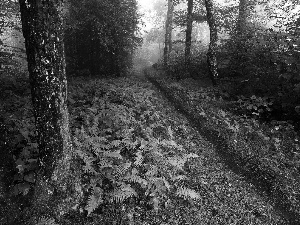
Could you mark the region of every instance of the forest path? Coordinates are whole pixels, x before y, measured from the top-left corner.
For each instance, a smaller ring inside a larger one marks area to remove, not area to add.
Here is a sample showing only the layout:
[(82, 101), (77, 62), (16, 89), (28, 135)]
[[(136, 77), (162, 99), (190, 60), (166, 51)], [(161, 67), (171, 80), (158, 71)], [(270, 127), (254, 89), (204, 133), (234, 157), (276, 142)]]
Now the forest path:
[[(187, 119), (188, 123), (186, 126), (194, 140), (193, 142), (198, 148), (199, 158), (189, 164), (189, 175), (192, 179), (190, 182), (191, 188), (196, 190), (208, 200), (200, 204), (199, 212), (205, 215), (199, 215), (204, 224), (223, 224), (226, 220), (226, 224), (298, 224), (297, 219), (294, 215), (285, 210), (283, 205), (276, 203), (271, 206), (268, 196), (262, 186), (268, 186), (268, 184), (264, 185), (249, 181), (248, 176), (245, 177), (243, 172), (236, 161), (230, 154), (226, 153), (226, 144), (217, 138), (217, 134), (207, 130), (201, 127), (201, 122), (196, 120), (187, 114), (188, 109), (182, 109), (168, 97), (155, 81), (145, 74), (139, 77), (144, 80), (149, 79), (155, 85), (159, 92), (162, 92), (162, 96), (174, 110), (178, 117), (183, 117)], [(210, 81), (201, 81), (195, 82), (195, 88), (204, 87), (211, 87)], [(210, 219), (206, 218), (208, 212), (210, 215)], [(185, 135), (182, 139), (188, 139)], [(186, 150), (189, 151), (188, 147)]]
[[(140, 207), (136, 207), (137, 214), (135, 224), (160, 224), (165, 225), (169, 224), (180, 225), (186, 224), (190, 225), (223, 224), (300, 224), (284, 221), (284, 216), (269, 203), (267, 198), (260, 195), (255, 187), (241, 175), (230, 168), (224, 161), (223, 156), (219, 154), (218, 146), (214, 141), (209, 139), (211, 135), (200, 129), (198, 122), (191, 119), (164, 95), (162, 91), (149, 81), (144, 73), (140, 73), (131, 78), (102, 79), (96, 82), (92, 81), (88, 82), (79, 79), (74, 85), (70, 84), (70, 105), (69, 109), (72, 128), (77, 127), (74, 120), (83, 115), (94, 115), (94, 111), (100, 112), (105, 109), (107, 105), (113, 106), (109, 112), (110, 118), (127, 118), (131, 127), (145, 128), (136, 130), (132, 134), (135, 138), (140, 137), (148, 128), (156, 133), (153, 139), (160, 143), (170, 140), (170, 136), (167, 131), (169, 127), (174, 136), (171, 140), (175, 142), (177, 147), (162, 146), (161, 151), (164, 158), (159, 162), (167, 164), (168, 152), (173, 157), (180, 157), (184, 154), (194, 153), (200, 157), (188, 160), (183, 167), (184, 171), (179, 175), (185, 175), (187, 180), (179, 180), (179, 185), (195, 190), (201, 198), (194, 201), (186, 200), (170, 193), (173, 206), (169, 208), (162, 207), (158, 214), (154, 211)], [(16, 108), (22, 110), (31, 108), (20, 107), (24, 102), (30, 105), (30, 95), (18, 102)], [(108, 206), (108, 211), (103, 218), (107, 215), (113, 217), (111, 221), (115, 221), (115, 216)], [(11, 215), (11, 210), (0, 212), (0, 215)], [(105, 104), (100, 104), (102, 96), (106, 96)], [(169, 179), (170, 168), (166, 173), (165, 177)], [(105, 116), (107, 122), (111, 125), (110, 120)], [(125, 137), (129, 134), (119, 133)], [(158, 143), (153, 150), (160, 147)], [(113, 223), (98, 223), (97, 224), (113, 224)], [(12, 113), (17, 114), (14, 108)], [(149, 144), (150, 148), (152, 144), (150, 139)], [(94, 97), (95, 101), (91, 101)]]

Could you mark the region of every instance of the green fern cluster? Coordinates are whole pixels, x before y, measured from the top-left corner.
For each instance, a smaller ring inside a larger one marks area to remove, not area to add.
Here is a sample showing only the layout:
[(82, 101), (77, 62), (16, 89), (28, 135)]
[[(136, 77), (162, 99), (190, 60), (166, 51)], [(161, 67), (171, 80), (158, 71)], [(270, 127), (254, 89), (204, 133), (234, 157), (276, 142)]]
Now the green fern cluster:
[[(88, 178), (85, 189), (89, 196), (85, 208), (89, 214), (102, 205), (109, 203), (121, 203), (131, 198), (135, 198), (139, 202), (147, 202), (156, 210), (163, 206), (162, 202), (169, 202), (171, 195), (182, 197), (186, 199), (198, 199), (199, 195), (194, 191), (184, 186), (184, 182), (187, 178), (184, 171), (185, 163), (192, 158), (199, 157), (195, 154), (185, 154), (182, 146), (176, 143), (171, 127), (165, 128), (166, 124), (160, 113), (156, 111), (155, 106), (156, 98), (150, 88), (137, 82), (127, 82), (122, 81), (97, 84), (98, 90), (102, 88), (107, 90), (106, 94), (101, 97), (95, 96), (91, 107), (85, 110), (85, 123), (80, 129), (76, 129), (74, 140), (75, 152), (83, 161), (83, 169)], [(157, 128), (161, 129), (165, 138), (155, 135)]]

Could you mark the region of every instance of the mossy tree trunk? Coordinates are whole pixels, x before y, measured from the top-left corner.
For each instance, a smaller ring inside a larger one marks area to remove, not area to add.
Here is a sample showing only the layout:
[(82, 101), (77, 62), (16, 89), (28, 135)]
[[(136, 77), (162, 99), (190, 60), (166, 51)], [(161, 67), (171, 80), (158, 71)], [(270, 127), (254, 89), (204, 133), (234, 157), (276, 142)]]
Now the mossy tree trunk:
[(185, 62), (186, 70), (189, 74), (190, 60), (191, 44), (192, 40), (193, 16), (193, 0), (188, 0), (187, 18), (186, 36), (185, 49)]
[(65, 57), (63, 39), (63, 10), (64, 12), (63, 0), (19, 0), (21, 15), (23, 33), (25, 40), (32, 99), (35, 119), (38, 136), (39, 152), (39, 161), (40, 169), (37, 174), (36, 184), (32, 201), (32, 207), (36, 217), (44, 216), (57, 218), (69, 211), (79, 200), (81, 196), (78, 167), (74, 166), (74, 158), (69, 127), (69, 122), (67, 106), (67, 84), (65, 66)]
[(165, 36), (164, 56), (164, 66), (167, 67), (169, 56), (169, 54), (172, 49), (172, 33), (173, 15), (174, 7), (173, 0), (168, 0), (168, 8), (166, 21), (165, 26), (166, 31)]
[(218, 77), (217, 64), (216, 52), (217, 48), (217, 42), (218, 38), (217, 31), (217, 27), (215, 22), (214, 13), (213, 1), (211, 0), (205, 0), (205, 5), (207, 12), (207, 20), (209, 25), (210, 31), (210, 38), (209, 49), (207, 55), (207, 61), (209, 69), (209, 75), (212, 81), (213, 85), (216, 85), (216, 78)]

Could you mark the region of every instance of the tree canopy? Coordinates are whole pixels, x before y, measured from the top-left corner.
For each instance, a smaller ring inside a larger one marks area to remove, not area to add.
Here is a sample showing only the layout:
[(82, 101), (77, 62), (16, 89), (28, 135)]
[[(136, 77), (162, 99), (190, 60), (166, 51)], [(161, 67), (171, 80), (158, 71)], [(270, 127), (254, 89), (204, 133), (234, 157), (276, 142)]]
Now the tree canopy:
[(141, 38), (138, 37), (139, 31), (138, 25), (140, 18), (137, 12), (137, 4), (135, 0), (106, 0), (102, 1), (94, 0), (70, 0), (66, 25), (65, 40), (67, 60), (68, 70), (69, 73), (74, 73), (74, 71), (86, 71), (92, 75), (105, 75), (114, 74), (119, 77), (121, 71), (121, 67), (123, 72), (132, 66), (132, 59), (134, 51), (141, 42)]

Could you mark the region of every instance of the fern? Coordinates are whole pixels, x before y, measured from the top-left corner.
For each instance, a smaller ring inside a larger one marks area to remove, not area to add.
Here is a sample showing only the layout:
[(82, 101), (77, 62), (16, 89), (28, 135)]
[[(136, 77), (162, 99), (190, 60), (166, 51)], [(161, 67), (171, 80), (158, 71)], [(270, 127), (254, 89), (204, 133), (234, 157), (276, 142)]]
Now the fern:
[(83, 170), (85, 173), (96, 174), (97, 174), (97, 172), (93, 167), (91, 164), (86, 164), (83, 166)]
[(189, 160), (187, 159), (194, 158), (200, 157), (198, 155), (193, 153), (188, 153), (190, 154), (184, 154), (182, 157), (178, 156), (170, 157), (167, 159), (168, 163), (169, 163), (174, 167), (175, 167), (180, 170), (183, 170), (183, 168), (185, 164), (185, 163)]
[(144, 158), (141, 150), (138, 150), (136, 153), (135, 162), (134, 160), (134, 165), (139, 166), (141, 166), (144, 160)]
[(196, 158), (200, 157), (196, 154), (194, 153), (191, 153), (187, 154), (184, 156), (186, 159), (187, 160), (191, 158)]
[(124, 163), (118, 166), (115, 166), (114, 169), (114, 174), (118, 177), (119, 177), (125, 174), (131, 166), (131, 165), (130, 161), (129, 163)]
[(178, 156), (173, 156), (175, 157), (170, 157), (167, 159), (168, 163), (172, 164), (171, 165), (179, 170), (183, 170), (184, 165), (186, 161), (186, 159)]
[(166, 197), (166, 194), (169, 189), (170, 191), (170, 186), (168, 182), (163, 178), (159, 177), (160, 178), (150, 178), (149, 181), (148, 187), (145, 195), (156, 196), (156, 195)]
[[(137, 191), (151, 197), (150, 202), (156, 212), (161, 202), (168, 202), (170, 194), (177, 189), (176, 195), (188, 199), (196, 199), (200, 196), (194, 191), (185, 187), (176, 189), (177, 184), (188, 178), (183, 174), (185, 164), (189, 159), (199, 157), (195, 154), (183, 154), (184, 150), (182, 145), (178, 144), (175, 135), (172, 130), (170, 125), (166, 125), (168, 120), (164, 114), (156, 110), (153, 102), (156, 100), (152, 91), (145, 89), (143, 85), (139, 86), (132, 84), (122, 88), (118, 87), (114, 82), (103, 84), (97, 83), (98, 89), (107, 89), (106, 93), (103, 98), (95, 99), (92, 107), (85, 110), (82, 117), (87, 120), (84, 127), (75, 131), (74, 144), (76, 154), (82, 159), (84, 173), (88, 175), (86, 190), (89, 194), (88, 200), (85, 208), (89, 215), (102, 204), (109, 202), (112, 203), (121, 203), (130, 198), (134, 197), (138, 197)], [(165, 149), (172, 149), (172, 152), (179, 152), (182, 154), (167, 158)], [(164, 128), (162, 132), (167, 139), (162, 140), (153, 136), (160, 132), (159, 126)], [(157, 132), (153, 132), (156, 128)]]
[(184, 187), (179, 187), (176, 192), (176, 196), (182, 197), (186, 200), (191, 199), (197, 200), (200, 199), (200, 195), (198, 193), (191, 189)]
[[(123, 180), (136, 183), (140, 184), (142, 187), (146, 187), (148, 185), (148, 181), (145, 179), (144, 179), (136, 173), (133, 172), (132, 174), (124, 177)], [(135, 169), (132, 170), (135, 171), (135, 170), (138, 171)]]
[(101, 158), (97, 164), (97, 165), (101, 171), (102, 170), (108, 168), (113, 168), (114, 166), (112, 162), (113, 161), (107, 158)]
[(184, 175), (180, 175), (176, 176), (172, 176), (171, 179), (173, 181), (178, 181), (187, 180), (187, 177)]
[(55, 221), (54, 219), (50, 218), (49, 218), (44, 217), (40, 218), (36, 224), (37, 225), (58, 225)]
[(153, 206), (153, 208), (156, 213), (158, 212), (159, 208), (160, 199), (158, 197), (154, 197), (151, 199)]
[(118, 188), (113, 191), (110, 195), (111, 196), (110, 201), (111, 202), (113, 202), (120, 203), (129, 198), (135, 196), (137, 197), (137, 194), (135, 190), (129, 185), (123, 184)]
[(123, 159), (123, 158), (120, 153), (120, 150), (115, 151), (114, 152), (112, 151), (104, 151), (103, 154), (104, 157), (110, 158)]
[(94, 211), (99, 205), (103, 203), (103, 190), (101, 188), (95, 187), (94, 186), (93, 193), (91, 196), (90, 195), (88, 199), (87, 206), (85, 207), (86, 211), (87, 209), (88, 215)]
[(158, 170), (157, 166), (153, 165), (149, 165), (150, 169), (149, 167), (148, 171), (144, 174), (148, 177), (153, 177), (157, 175), (158, 174)]

